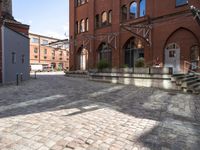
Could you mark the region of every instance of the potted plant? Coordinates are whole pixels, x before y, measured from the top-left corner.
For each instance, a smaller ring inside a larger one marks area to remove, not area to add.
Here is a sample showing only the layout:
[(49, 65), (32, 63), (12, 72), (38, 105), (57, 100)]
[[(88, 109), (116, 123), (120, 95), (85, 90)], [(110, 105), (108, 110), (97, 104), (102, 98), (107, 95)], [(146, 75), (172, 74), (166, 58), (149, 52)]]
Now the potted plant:
[(110, 65), (109, 64), (108, 62), (103, 59), (102, 60), (101, 59), (97, 65), (98, 71), (101, 72), (107, 72), (110, 70), (108, 70)]

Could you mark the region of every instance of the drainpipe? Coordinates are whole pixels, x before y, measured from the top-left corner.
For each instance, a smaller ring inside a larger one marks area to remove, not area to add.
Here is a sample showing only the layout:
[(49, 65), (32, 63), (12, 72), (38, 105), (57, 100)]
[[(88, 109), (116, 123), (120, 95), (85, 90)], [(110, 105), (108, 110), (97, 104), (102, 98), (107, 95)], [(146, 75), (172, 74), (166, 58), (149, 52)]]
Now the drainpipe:
[(39, 38), (39, 44), (38, 42), (39, 46), (39, 65), (40, 63), (41, 59), (40, 61), (41, 57), (41, 47), (40, 43), (41, 45), (40, 39), (40, 35)]

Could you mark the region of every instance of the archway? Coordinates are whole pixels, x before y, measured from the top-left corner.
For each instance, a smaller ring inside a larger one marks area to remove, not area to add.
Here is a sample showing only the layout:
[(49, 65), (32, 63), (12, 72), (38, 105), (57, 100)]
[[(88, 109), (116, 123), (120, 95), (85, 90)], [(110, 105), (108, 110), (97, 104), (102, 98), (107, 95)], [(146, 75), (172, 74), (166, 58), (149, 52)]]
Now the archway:
[(80, 47), (78, 51), (77, 60), (77, 70), (81, 70), (84, 71), (88, 69), (88, 50), (82, 47)]
[(111, 67), (112, 63), (112, 50), (108, 45), (108, 43), (107, 45), (104, 41), (103, 43), (101, 43), (98, 49), (99, 55), (99, 61), (102, 60), (106, 61)]
[[(191, 66), (185, 66), (186, 63), (191, 63), (191, 55), (192, 51), (191, 48), (195, 45), (199, 45), (199, 41), (197, 37), (193, 32), (186, 28), (180, 27), (171, 34), (166, 41), (166, 43), (164, 49), (164, 66), (167, 67), (173, 67), (174, 73), (180, 73), (185, 71), (185, 69), (187, 69)], [(174, 60), (173, 64), (172, 64), (171, 60)]]
[(129, 67), (135, 67), (136, 62), (137, 60), (142, 58), (143, 60), (144, 58), (144, 48), (141, 41), (138, 39), (134, 37), (131, 37), (125, 44), (123, 48), (124, 50), (124, 64), (128, 66)]

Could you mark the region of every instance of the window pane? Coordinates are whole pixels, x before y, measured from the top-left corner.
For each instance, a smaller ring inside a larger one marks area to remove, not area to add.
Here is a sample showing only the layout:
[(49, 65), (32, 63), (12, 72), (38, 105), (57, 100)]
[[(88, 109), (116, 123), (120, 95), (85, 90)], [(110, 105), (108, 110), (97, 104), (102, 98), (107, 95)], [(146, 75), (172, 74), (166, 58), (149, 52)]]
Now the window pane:
[(101, 19), (102, 17), (102, 25), (106, 25), (107, 23), (107, 13), (105, 12), (103, 12)]
[(121, 10), (122, 12), (122, 18), (123, 22), (125, 20), (127, 20), (127, 8), (128, 7), (124, 6), (120, 9), (123, 9)]
[(32, 38), (32, 43), (39, 43), (39, 39), (37, 38)]
[(42, 44), (47, 45), (48, 44), (48, 40), (44, 40), (43, 39)]
[(140, 3), (140, 17), (147, 15), (146, 14), (146, 0), (141, 0)]
[(85, 20), (82, 20), (81, 23), (80, 28), (80, 32), (85, 32)]
[(22, 59), (21, 57), (22, 61), (22, 64), (24, 64), (25, 60), (25, 55), (22, 55)]
[(12, 64), (16, 64), (16, 53), (14, 52), (12, 52)]
[(109, 11), (108, 20), (109, 23), (112, 23), (112, 11)]
[(137, 17), (137, 4), (138, 3), (134, 2), (130, 5), (130, 19), (138, 18)]
[(188, 0), (176, 0), (176, 6), (178, 6), (183, 5), (188, 3)]

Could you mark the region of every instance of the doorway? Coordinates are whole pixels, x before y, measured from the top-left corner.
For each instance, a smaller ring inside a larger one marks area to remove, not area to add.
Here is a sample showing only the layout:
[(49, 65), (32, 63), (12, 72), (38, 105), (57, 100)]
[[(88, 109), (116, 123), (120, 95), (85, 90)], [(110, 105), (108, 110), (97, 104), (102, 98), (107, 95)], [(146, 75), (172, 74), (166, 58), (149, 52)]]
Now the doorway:
[(174, 43), (170, 43), (170, 45), (169, 43), (165, 49), (165, 67), (168, 67), (173, 68), (173, 73), (179, 73), (180, 71), (180, 46), (178, 44)]

